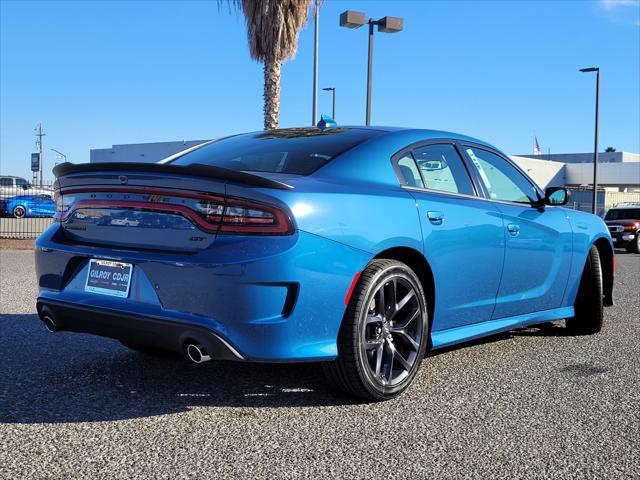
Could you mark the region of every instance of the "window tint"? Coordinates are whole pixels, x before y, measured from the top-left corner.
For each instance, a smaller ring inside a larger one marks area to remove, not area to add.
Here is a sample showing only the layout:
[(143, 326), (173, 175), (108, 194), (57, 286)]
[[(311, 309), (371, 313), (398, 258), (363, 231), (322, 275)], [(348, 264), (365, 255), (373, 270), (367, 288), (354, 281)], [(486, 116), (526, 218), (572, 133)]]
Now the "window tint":
[(434, 190), (471, 195), (475, 193), (468, 173), (461, 158), (458, 154), (454, 146), (450, 144), (435, 144), (417, 148), (413, 153), (423, 179), (426, 188)]
[(618, 209), (610, 209), (605, 216), (605, 220), (636, 220), (640, 219), (640, 208), (620, 208)]
[(404, 156), (397, 161), (399, 169), (404, 181), (404, 185), (412, 187), (417, 187), (424, 188), (424, 185), (414, 158), (413, 158), (410, 153)]
[(0, 178), (0, 186), (13, 186), (13, 179), (9, 178)]
[(505, 159), (497, 155), (482, 149), (467, 147), (466, 151), (479, 174), (489, 193), (491, 199), (528, 204), (537, 200), (537, 195), (536, 190), (532, 184)]
[(188, 165), (197, 163), (240, 171), (283, 173), (306, 175), (310, 174), (342, 153), (374, 136), (384, 133), (376, 130), (352, 128), (333, 128), (324, 130), (317, 128), (293, 128), (291, 129), (281, 129), (235, 136), (221, 139), (177, 158), (170, 163), (174, 165)]

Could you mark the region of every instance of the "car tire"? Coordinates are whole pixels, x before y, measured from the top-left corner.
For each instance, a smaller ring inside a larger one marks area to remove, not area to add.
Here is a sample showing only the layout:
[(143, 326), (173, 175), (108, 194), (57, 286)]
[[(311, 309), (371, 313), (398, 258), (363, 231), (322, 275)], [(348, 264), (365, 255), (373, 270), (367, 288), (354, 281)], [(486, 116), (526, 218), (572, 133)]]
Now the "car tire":
[(19, 205), (14, 208), (12, 213), (15, 218), (24, 218), (26, 214), (26, 209), (21, 205)]
[(134, 343), (129, 342), (120, 340), (120, 343), (125, 347), (136, 352), (140, 353), (144, 355), (153, 356), (170, 356), (177, 355), (176, 353), (170, 350), (160, 348), (151, 346)]
[(628, 243), (627, 244), (625, 248), (628, 253), (640, 253), (640, 233), (637, 233), (634, 239)]
[(574, 317), (566, 320), (567, 329), (570, 334), (579, 335), (590, 335), (600, 332), (602, 328), (604, 315), (603, 308), (603, 283), (601, 262), (598, 250), (595, 246), (592, 246), (588, 255), (580, 282), (579, 288), (574, 306), (575, 313)]
[(418, 371), (428, 344), (429, 327), (426, 298), (419, 278), (406, 264), (394, 260), (378, 259), (371, 262), (361, 274), (353, 291), (344, 316), (337, 343), (338, 357), (336, 361), (323, 363), (324, 374), (337, 388), (351, 395), (371, 401), (388, 400), (403, 392), (411, 383)]

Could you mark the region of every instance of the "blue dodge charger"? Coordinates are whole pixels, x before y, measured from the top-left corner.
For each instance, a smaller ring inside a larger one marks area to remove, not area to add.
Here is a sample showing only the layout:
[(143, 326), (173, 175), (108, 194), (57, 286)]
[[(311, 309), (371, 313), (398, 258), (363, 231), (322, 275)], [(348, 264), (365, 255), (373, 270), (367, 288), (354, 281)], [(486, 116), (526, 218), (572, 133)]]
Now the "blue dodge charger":
[(114, 338), (136, 351), (175, 350), (197, 363), (218, 359), (257, 362), (321, 362), (328, 377), (346, 393), (372, 400), (386, 400), (402, 392), (413, 380), (427, 352), (510, 329), (564, 319), (571, 334), (594, 334), (603, 326), (603, 306), (611, 305), (615, 264), (612, 243), (604, 222), (596, 216), (563, 208), (569, 192), (557, 187), (543, 191), (502, 152), (481, 140), (443, 131), (369, 127), (335, 127), (331, 128), (293, 128), (231, 136), (193, 148), (157, 164), (59, 164), (55, 169), (56, 222), (37, 239), (38, 312), (47, 329), (89, 333)]

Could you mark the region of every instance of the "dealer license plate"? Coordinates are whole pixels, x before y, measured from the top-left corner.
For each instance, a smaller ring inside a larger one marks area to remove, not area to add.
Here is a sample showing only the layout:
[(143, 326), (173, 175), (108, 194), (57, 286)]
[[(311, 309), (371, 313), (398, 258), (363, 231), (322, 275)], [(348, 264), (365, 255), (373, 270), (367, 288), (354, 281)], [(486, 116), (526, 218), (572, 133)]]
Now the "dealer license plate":
[(128, 298), (131, 280), (132, 264), (104, 260), (90, 259), (88, 273), (84, 291), (95, 293), (123, 298)]

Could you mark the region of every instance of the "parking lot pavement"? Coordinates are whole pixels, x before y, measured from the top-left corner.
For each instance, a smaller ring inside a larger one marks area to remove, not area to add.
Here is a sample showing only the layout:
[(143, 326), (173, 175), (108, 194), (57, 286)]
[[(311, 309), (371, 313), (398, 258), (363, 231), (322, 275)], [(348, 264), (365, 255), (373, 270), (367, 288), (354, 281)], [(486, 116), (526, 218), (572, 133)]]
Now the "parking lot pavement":
[(271, 478), (275, 477), (410, 478), (640, 478), (640, 255), (619, 254), (614, 307), (607, 309), (604, 331), (594, 337), (565, 337), (560, 324), (521, 330), (434, 355), (426, 359), (412, 388), (396, 400), (377, 404), (361, 403), (328, 390), (317, 365), (255, 365), (213, 362), (196, 367), (178, 356), (154, 358), (130, 352), (115, 341), (84, 335), (46, 332), (34, 313), (36, 293), (32, 252), (0, 251), (0, 478), (130, 478), (135, 476), (159, 478)]

